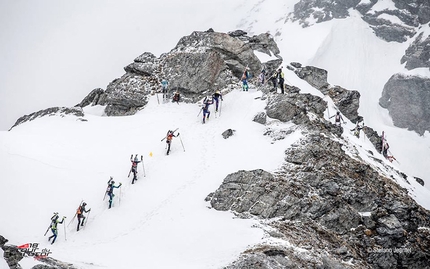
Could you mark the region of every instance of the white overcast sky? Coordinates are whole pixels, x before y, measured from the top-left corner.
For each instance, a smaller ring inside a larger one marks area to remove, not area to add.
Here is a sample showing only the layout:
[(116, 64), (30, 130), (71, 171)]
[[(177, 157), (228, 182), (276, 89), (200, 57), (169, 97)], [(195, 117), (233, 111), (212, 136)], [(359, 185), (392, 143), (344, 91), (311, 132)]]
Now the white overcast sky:
[(23, 0), (0, 0), (0, 130), (8, 130), (20, 116), (53, 106), (73, 106), (78, 103), (93, 89), (99, 87), (105, 89), (109, 82), (124, 74), (123, 68), (143, 52), (148, 51), (158, 56), (162, 53), (170, 51), (181, 37), (195, 30), (206, 30), (211, 27), (218, 31), (227, 31), (234, 30), (241, 17), (239, 13), (244, 10), (234, 1), (222, 0), (201, 1), (193, 0), (136, 1), (128, 0), (115, 1), (103, 0), (41, 0), (37, 1)]

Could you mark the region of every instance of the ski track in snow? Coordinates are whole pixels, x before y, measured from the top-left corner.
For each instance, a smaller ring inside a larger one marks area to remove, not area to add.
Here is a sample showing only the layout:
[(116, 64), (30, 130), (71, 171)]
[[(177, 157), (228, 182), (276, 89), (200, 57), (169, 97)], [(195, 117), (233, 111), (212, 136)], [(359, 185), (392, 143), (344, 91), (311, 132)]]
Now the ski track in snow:
[[(243, 169), (263, 169), (274, 172), (282, 163), (284, 150), (300, 137), (296, 135), (272, 144), (271, 138), (262, 136), (266, 127), (252, 121), (253, 116), (264, 109), (265, 101), (260, 100), (261, 93), (251, 87), (250, 92), (234, 90), (224, 96), (220, 115), (215, 113), (212, 104), (210, 119), (203, 125), (201, 113), (197, 118), (200, 107), (195, 104), (176, 103), (157, 104), (156, 96), (152, 96), (146, 108), (133, 116), (123, 117), (99, 117), (99, 108), (85, 108), (87, 122), (76, 121), (76, 117), (44, 117), (21, 125), (10, 132), (1, 133), (0, 158), (7, 166), (3, 176), (14, 179), (4, 182), (0, 194), (2, 198), (22, 197), (19, 203), (12, 203), (3, 210), (7, 216), (19, 211), (21, 216), (16, 223), (7, 221), (0, 225), (5, 237), (10, 239), (12, 244), (20, 245), (25, 242), (39, 242), (41, 246), (50, 248), (55, 258), (73, 263), (83, 268), (101, 267), (108, 268), (135, 268), (143, 256), (149, 268), (172, 268), (169, 262), (163, 265), (158, 262), (166, 255), (173, 258), (177, 268), (219, 268), (234, 260), (247, 246), (255, 244), (261, 240), (264, 231), (251, 227), (256, 221), (234, 219), (232, 214), (209, 209), (209, 203), (203, 200), (209, 193), (215, 191), (227, 174)], [(41, 236), (49, 223), (49, 218), (54, 211), (68, 217), (64, 224), (59, 226), (59, 237), (54, 245), (47, 244), (47, 237)], [(76, 219), (71, 222), (75, 211), (83, 198), (91, 209), (87, 226), (76, 233)], [(132, 176), (127, 177), (131, 164), (129, 159), (131, 154), (143, 155), (146, 175), (143, 176), (142, 167), (138, 168), (138, 179), (135, 184), (131, 184)], [(117, 184), (122, 183), (121, 189), (115, 189), (113, 209), (107, 209), (108, 198), (101, 200), (111, 175)], [(178, 128), (185, 152), (178, 137), (173, 139), (170, 155), (166, 156), (165, 141), (161, 141), (167, 130)], [(232, 137), (225, 139), (220, 134), (228, 128), (237, 130)], [(105, 256), (114, 249), (122, 258), (120, 262), (116, 256)], [(41, 207), (32, 207), (32, 201), (36, 201)], [(67, 237), (65, 242), (63, 225), (66, 227)], [(15, 190), (9, 194), (4, 190)]]

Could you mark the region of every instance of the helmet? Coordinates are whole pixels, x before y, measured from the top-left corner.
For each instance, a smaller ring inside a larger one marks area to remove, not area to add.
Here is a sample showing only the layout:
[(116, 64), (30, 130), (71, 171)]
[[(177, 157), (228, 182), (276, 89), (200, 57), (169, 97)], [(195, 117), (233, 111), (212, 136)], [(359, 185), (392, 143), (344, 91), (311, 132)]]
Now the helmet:
[(84, 206), (88, 205), (84, 202), (81, 204)]
[(338, 115), (341, 113), (338, 111), (337, 114)]
[(136, 161), (138, 161), (138, 158), (137, 153), (134, 159)]
[(115, 181), (111, 180), (110, 184), (115, 184)]
[(215, 93), (219, 94), (221, 92), (218, 90), (217, 89)]

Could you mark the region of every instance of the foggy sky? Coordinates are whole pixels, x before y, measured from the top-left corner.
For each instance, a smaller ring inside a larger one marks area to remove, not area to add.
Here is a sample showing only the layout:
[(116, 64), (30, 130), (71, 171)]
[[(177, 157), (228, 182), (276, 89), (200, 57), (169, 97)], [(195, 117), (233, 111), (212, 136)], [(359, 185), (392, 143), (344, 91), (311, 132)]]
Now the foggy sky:
[(149, 51), (158, 56), (162, 53), (170, 51), (181, 37), (195, 30), (204, 31), (211, 27), (218, 31), (226, 31), (235, 30), (235, 18), (228, 14), (235, 12), (230, 1), (222, 0), (203, 1), (189, 0), (140, 1), (124, 0), (119, 1), (87, 0), (60, 1), (54, 0), (26, 1), (22, 0), (0, 0), (0, 130), (8, 130), (20, 116), (54, 106), (75, 106), (92, 90), (99, 87), (105, 89), (108, 84), (125, 73), (123, 68), (144, 52)]

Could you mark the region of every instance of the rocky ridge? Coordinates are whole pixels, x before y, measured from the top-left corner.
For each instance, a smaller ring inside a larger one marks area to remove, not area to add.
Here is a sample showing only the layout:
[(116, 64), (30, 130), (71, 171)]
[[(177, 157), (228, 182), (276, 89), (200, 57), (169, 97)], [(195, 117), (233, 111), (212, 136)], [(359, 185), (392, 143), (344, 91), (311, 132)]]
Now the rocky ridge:
[[(254, 218), (259, 220), (267, 235), (265, 242), (251, 248), (246, 251), (233, 263), (226, 267), (227, 269), (245, 268), (430, 268), (428, 262), (430, 255), (428, 248), (430, 244), (430, 213), (417, 204), (408, 194), (407, 190), (399, 186), (396, 182), (408, 182), (408, 177), (402, 173), (393, 169), (374, 156), (373, 152), (368, 152), (368, 157), (375, 160), (375, 165), (364, 161), (354, 146), (342, 138), (342, 130), (325, 120), (322, 115), (328, 103), (318, 97), (295, 92), (282, 95), (273, 94), (264, 85), (262, 89), (268, 104), (265, 113), (267, 118), (297, 124), (275, 135), (270, 130), (270, 124), (265, 135), (273, 136), (274, 143), (279, 139), (279, 135), (287, 136), (295, 132), (302, 132), (303, 138), (285, 151), (285, 161), (281, 169), (272, 173), (263, 170), (241, 171), (228, 175), (218, 189), (206, 198), (215, 210), (230, 211), (242, 218)], [(373, 130), (367, 130), (366, 134), (374, 134)]]

